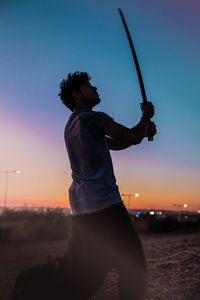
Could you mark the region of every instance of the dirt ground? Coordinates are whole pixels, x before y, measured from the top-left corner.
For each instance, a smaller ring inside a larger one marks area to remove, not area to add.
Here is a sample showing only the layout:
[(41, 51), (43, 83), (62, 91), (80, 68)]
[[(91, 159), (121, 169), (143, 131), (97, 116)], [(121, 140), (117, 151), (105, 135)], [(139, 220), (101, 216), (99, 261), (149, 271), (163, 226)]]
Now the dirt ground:
[[(147, 260), (148, 268), (149, 272), (148, 283), (145, 300), (160, 300), (164, 299), (177, 300), (200, 300), (200, 231), (189, 232), (179, 232), (156, 234), (148, 233), (140, 235), (143, 245)], [(0, 245), (0, 300), (6, 300), (10, 299), (16, 276), (24, 269), (36, 264), (40, 264), (45, 262), (48, 255), (53, 257), (62, 256), (66, 250), (67, 244), (66, 240), (56, 242), (36, 242), (20, 244), (12, 244)], [(117, 284), (118, 276), (114, 270), (110, 271), (103, 285), (95, 296), (89, 300), (117, 300)]]

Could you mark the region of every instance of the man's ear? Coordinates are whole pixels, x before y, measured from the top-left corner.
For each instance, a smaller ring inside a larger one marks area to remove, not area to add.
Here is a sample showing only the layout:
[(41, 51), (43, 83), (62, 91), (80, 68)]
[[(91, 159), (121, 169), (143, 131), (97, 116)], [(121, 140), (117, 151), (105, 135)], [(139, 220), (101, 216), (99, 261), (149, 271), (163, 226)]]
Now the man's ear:
[(72, 95), (75, 99), (79, 100), (81, 96), (80, 93), (81, 92), (73, 91), (72, 91)]

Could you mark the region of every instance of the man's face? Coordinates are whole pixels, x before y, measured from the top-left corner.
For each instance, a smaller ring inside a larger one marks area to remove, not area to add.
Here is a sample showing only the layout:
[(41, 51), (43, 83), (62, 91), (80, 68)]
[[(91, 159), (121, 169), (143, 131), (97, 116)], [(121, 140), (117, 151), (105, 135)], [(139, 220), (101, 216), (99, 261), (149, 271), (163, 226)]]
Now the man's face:
[(99, 94), (97, 92), (97, 88), (93, 86), (88, 82), (85, 82), (80, 85), (80, 92), (81, 96), (80, 101), (81, 101), (92, 106), (92, 107), (97, 104), (100, 103), (101, 99), (100, 101)]

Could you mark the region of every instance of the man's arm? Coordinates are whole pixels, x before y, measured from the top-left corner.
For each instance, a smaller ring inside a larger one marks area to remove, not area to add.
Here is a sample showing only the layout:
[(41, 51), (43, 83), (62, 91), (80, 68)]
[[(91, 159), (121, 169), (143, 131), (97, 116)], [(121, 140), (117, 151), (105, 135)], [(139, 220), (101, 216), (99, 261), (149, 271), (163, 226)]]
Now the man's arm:
[(105, 135), (108, 136), (107, 141), (110, 150), (120, 150), (125, 149), (131, 146), (131, 145), (135, 145), (140, 144), (144, 137), (150, 136), (154, 136), (156, 133), (156, 128), (155, 123), (150, 121), (150, 118), (152, 118), (154, 114), (154, 107), (152, 103), (151, 102), (147, 102), (144, 106), (144, 104), (141, 105), (142, 115), (140, 122), (135, 126), (130, 129), (114, 121), (113, 119), (108, 121), (105, 125), (103, 130)]
[(129, 143), (125, 143), (119, 142), (115, 140), (114, 139), (107, 136), (106, 135), (106, 139), (109, 149), (112, 150), (123, 150), (131, 146), (133, 144)]
[(109, 148), (109, 149), (114, 150), (121, 150), (129, 147), (132, 145), (136, 145), (140, 143), (143, 139), (143, 138), (147, 136), (147, 132), (149, 127), (149, 119), (144, 116), (143, 116), (138, 124), (132, 128), (131, 129), (124, 126), (112, 120), (110, 120), (105, 124), (104, 129), (104, 134), (108, 136), (107, 140)]

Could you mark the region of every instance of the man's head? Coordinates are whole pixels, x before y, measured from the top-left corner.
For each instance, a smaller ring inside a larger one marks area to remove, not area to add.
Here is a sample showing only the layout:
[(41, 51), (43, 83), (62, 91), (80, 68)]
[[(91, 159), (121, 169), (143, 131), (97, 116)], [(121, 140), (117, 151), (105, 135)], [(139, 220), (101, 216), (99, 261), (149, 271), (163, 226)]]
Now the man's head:
[(90, 82), (91, 77), (85, 72), (76, 72), (72, 74), (70, 73), (69, 72), (67, 79), (63, 79), (60, 84), (60, 91), (59, 95), (63, 104), (67, 107), (72, 111), (80, 109), (92, 109), (96, 104), (100, 103), (100, 99), (98, 94), (97, 92), (97, 88), (91, 85)]

